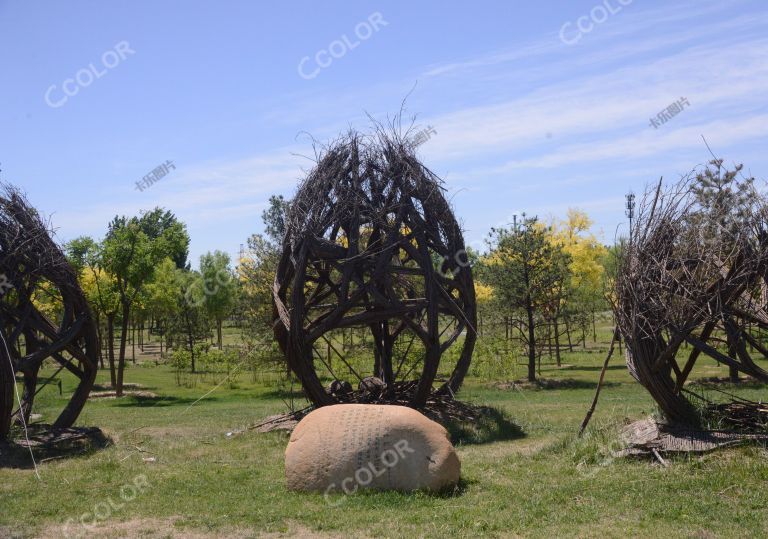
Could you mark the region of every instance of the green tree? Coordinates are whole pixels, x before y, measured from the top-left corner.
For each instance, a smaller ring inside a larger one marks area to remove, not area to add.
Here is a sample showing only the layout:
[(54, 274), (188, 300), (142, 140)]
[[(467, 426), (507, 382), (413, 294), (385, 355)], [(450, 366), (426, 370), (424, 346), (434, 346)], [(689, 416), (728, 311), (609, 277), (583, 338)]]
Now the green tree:
[(156, 208), (142, 214), (139, 223), (140, 228), (147, 236), (152, 241), (160, 239), (164, 242), (167, 256), (173, 260), (177, 268), (182, 269), (188, 267), (189, 236), (183, 223), (179, 221), (171, 211), (160, 208)]
[[(89, 238), (78, 238), (66, 246), (67, 256), (74, 266), (80, 268), (79, 277), (81, 285), (96, 319), (100, 342), (106, 342), (107, 353), (112, 387), (117, 388), (116, 366), (114, 352), (114, 333), (115, 321), (120, 309), (120, 299), (116, 278), (103, 268), (102, 259), (103, 253), (102, 246)], [(106, 341), (103, 337), (101, 321), (103, 317), (106, 325)], [(104, 345), (99, 355), (103, 366)]]
[(241, 259), (238, 269), (240, 309), (246, 321), (246, 327), (250, 337), (259, 340), (266, 338), (271, 338), (272, 326), (272, 288), (279, 258), (279, 252), (272, 243), (260, 234), (254, 234), (248, 240), (249, 251), (248, 256)]
[(488, 240), (490, 252), (482, 261), (480, 271), (481, 280), (493, 288), (493, 297), (501, 309), (514, 315), (522, 314), (514, 320), (522, 341), (527, 349), (528, 363), (528, 380), (532, 382), (536, 380), (537, 334), (536, 330), (545, 311), (551, 308), (554, 294), (569, 276), (568, 266), (569, 258), (560, 245), (551, 240), (551, 229), (541, 225), (536, 218), (527, 218), (524, 214), (522, 222), (511, 229), (493, 229)]
[(93, 238), (86, 236), (80, 236), (65, 244), (64, 249), (68, 260), (79, 276), (88, 264), (89, 257), (93, 258), (99, 247), (97, 243)]
[(282, 241), (286, 230), (287, 214), (290, 207), (290, 201), (286, 201), (281, 195), (272, 195), (269, 200), (269, 208), (261, 214), (266, 234), (254, 234), (247, 240), (249, 253), (240, 260), (237, 270), (239, 284), (238, 289), (238, 311), (246, 321), (247, 339), (261, 341), (272, 338), (272, 286), (279, 260)]
[[(605, 270), (603, 263), (607, 250), (590, 231), (593, 223), (585, 212), (575, 209), (568, 209), (567, 218), (554, 224), (552, 238), (554, 242), (558, 243), (569, 256), (570, 277), (566, 283), (560, 313), (565, 314), (566, 330), (570, 344), (570, 323), (574, 318), (581, 323), (582, 335), (591, 324), (594, 340), (596, 340), (596, 325), (595, 320), (597, 311), (606, 307), (604, 285), (604, 276)], [(559, 340), (557, 319), (555, 319), (555, 338)]]
[(115, 277), (121, 308), (121, 331), (117, 369), (116, 392), (118, 397), (123, 395), (123, 383), (125, 363), (125, 353), (132, 306), (143, 289), (152, 279), (156, 267), (165, 257), (171, 257), (178, 263), (181, 252), (186, 252), (189, 242), (185, 226), (174, 219), (170, 225), (160, 227), (157, 223), (156, 210), (140, 217), (117, 217), (110, 223), (107, 235), (103, 243), (102, 256), (103, 268)]
[(160, 352), (163, 353), (163, 337), (166, 333), (169, 322), (177, 315), (180, 307), (178, 297), (181, 293), (180, 272), (173, 260), (166, 257), (155, 269), (154, 278), (147, 286), (147, 309), (153, 316), (155, 324), (160, 334)]
[[(754, 178), (749, 177), (737, 180), (743, 166), (739, 165), (730, 170), (723, 166), (723, 159), (713, 159), (703, 171), (697, 174), (691, 188), (700, 207), (699, 211), (693, 213), (690, 225), (700, 230), (698, 237), (708, 239), (731, 237), (735, 243), (752, 212), (755, 198)], [(729, 350), (734, 354), (739, 345), (734, 334), (728, 333), (727, 337)], [(737, 368), (729, 366), (729, 380), (735, 383), (739, 382), (739, 372)]]
[(176, 315), (170, 319), (168, 327), (169, 336), (174, 348), (174, 355), (182, 346), (189, 354), (192, 374), (196, 371), (196, 362), (199, 349), (196, 344), (207, 339), (210, 334), (209, 320), (206, 315), (204, 304), (204, 295), (202, 277), (198, 272), (181, 271), (177, 273), (178, 287)]
[(222, 329), (223, 320), (232, 313), (235, 303), (235, 283), (230, 265), (230, 258), (228, 254), (217, 250), (217, 251), (203, 255), (200, 260), (200, 270), (204, 295), (203, 304), (208, 315), (216, 324), (218, 348), (223, 349)]
[(270, 241), (277, 247), (281, 246), (286, 229), (287, 216), (290, 206), (290, 201), (286, 201), (282, 195), (271, 195), (269, 201), (269, 208), (262, 213), (262, 219), (265, 225), (265, 232)]

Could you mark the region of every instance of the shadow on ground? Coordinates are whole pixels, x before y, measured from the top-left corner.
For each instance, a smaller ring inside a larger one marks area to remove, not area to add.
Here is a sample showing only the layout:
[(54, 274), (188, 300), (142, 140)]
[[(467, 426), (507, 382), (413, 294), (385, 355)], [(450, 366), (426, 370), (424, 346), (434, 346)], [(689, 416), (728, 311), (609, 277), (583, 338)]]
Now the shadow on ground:
[(288, 389), (277, 388), (271, 389), (260, 394), (260, 396), (272, 398), (301, 400), (302, 402), (306, 399), (300, 385), (292, 390)]
[(766, 387), (768, 384), (749, 376), (741, 375), (738, 382), (733, 382), (727, 377), (704, 377), (695, 379), (686, 384), (693, 387), (712, 388), (728, 388), (732, 389), (745, 388), (760, 389)]
[[(198, 398), (183, 398), (167, 396), (147, 396), (129, 395), (117, 400), (115, 407), (162, 407), (166, 407), (184, 405), (190, 405), (198, 401)], [(207, 403), (219, 401), (219, 398), (210, 395), (205, 397), (204, 401)]]
[(48, 461), (75, 457), (94, 452), (112, 445), (112, 440), (96, 427), (55, 428), (50, 425), (42, 424), (28, 425), (26, 434), (22, 428), (14, 427), (11, 432), (9, 440), (0, 441), (0, 468), (23, 469), (34, 469), (35, 462), (39, 465)]
[[(577, 365), (569, 365), (567, 366), (563, 366), (560, 370), (564, 371), (567, 370), (581, 371), (594, 372), (599, 372), (604, 368), (601, 366)], [(628, 368), (623, 364), (618, 365), (609, 365), (606, 370), (609, 371), (622, 371)]]
[(471, 485), (478, 483), (478, 481), (474, 479), (468, 480), (461, 476), (457, 484), (452, 486), (446, 487), (440, 490), (436, 491), (423, 490), (418, 492), (424, 495), (433, 498), (448, 499), (461, 497), (468, 490)]
[[(499, 382), (491, 385), (494, 389), (505, 390), (549, 390), (572, 389), (595, 389), (597, 386), (597, 380), (593, 381), (587, 380), (580, 380), (572, 378), (554, 379), (539, 378), (534, 382), (530, 382), (526, 380), (519, 380), (508, 382)], [(603, 388), (617, 386), (621, 384), (617, 382), (606, 382), (604, 381), (602, 385)]]
[(477, 407), (479, 414), (479, 419), (472, 422), (467, 421), (447, 420), (442, 423), (449, 432), (453, 444), (483, 444), (524, 438), (527, 434), (502, 411), (488, 406)]
[[(122, 388), (126, 391), (133, 390), (152, 390), (157, 388), (134, 383), (124, 383)], [(91, 391), (113, 391), (114, 389), (111, 384), (103, 384), (94, 384)]]

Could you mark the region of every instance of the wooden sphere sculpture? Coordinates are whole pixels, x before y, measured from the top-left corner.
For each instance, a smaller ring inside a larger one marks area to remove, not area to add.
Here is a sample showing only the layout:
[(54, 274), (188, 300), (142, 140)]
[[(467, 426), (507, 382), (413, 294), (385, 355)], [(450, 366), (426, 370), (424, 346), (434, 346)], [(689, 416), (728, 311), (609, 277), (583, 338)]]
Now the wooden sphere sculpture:
[[(75, 422), (87, 400), (95, 379), (99, 349), (97, 329), (76, 275), (60, 249), (51, 238), (45, 225), (37, 213), (16, 189), (4, 186), (0, 199), (0, 440), (7, 437), (13, 421), (29, 421), (35, 396), (64, 369), (76, 378), (75, 388), (63, 410), (53, 424), (54, 427), (70, 427)], [(48, 359), (59, 368), (43, 382), (38, 376), (42, 365)], [(17, 373), (24, 379), (18, 408), (16, 385)]]
[[(460, 228), (444, 195), (440, 179), (420, 163), (408, 142), (379, 133), (368, 138), (353, 132), (330, 147), (301, 184), (289, 210), (281, 255), (273, 289), (274, 333), (290, 368), (300, 380), (306, 395), (317, 407), (338, 402), (336, 397), (324, 388), (321, 378), (331, 379), (337, 388), (383, 382), (383, 400), (406, 387), (410, 388), (409, 406), (423, 407), (432, 392), (442, 357), (453, 344), (461, 347), (438, 392), (450, 395), (458, 391), (469, 366), (476, 338), (476, 306), (473, 280)], [(362, 366), (340, 352), (339, 331), (348, 328), (366, 328), (373, 340), (370, 368)]]
[(693, 178), (685, 178), (665, 191), (660, 184), (646, 194), (638, 209), (630, 240), (625, 244), (616, 281), (614, 310), (619, 330), (627, 345), (627, 361), (630, 372), (651, 394), (668, 420), (684, 423), (696, 423), (696, 411), (686, 396), (694, 394), (684, 387), (698, 359), (703, 356), (767, 383), (768, 373), (764, 368), (768, 353), (763, 336), (768, 329), (768, 202), (752, 184), (752, 180), (738, 181), (736, 171), (724, 171), (721, 161), (713, 161), (710, 168)]

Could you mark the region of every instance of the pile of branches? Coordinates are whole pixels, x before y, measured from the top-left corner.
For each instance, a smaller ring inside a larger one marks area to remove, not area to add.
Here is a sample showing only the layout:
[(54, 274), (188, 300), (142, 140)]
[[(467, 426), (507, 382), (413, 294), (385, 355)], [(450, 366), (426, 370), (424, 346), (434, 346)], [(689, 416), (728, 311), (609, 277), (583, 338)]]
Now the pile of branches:
[(707, 417), (715, 419), (720, 423), (721, 428), (747, 433), (758, 433), (763, 434), (768, 433), (768, 404), (737, 398), (733, 402), (721, 403), (712, 403), (707, 406), (706, 411)]
[[(300, 185), (289, 210), (281, 256), (273, 288), (274, 332), (291, 370), (297, 376), (308, 399), (318, 407), (340, 401), (321, 384), (317, 368), (326, 370), (332, 378), (357, 385), (370, 375), (380, 378), (389, 389), (398, 392), (405, 387), (397, 383), (412, 379), (411, 372), (418, 375), (417, 385), (406, 393), (410, 407), (423, 408), (433, 393), (433, 385), (443, 353), (457, 341), (463, 346), (451, 375), (438, 392), (444, 396), (457, 392), (468, 369), (476, 338), (476, 309), (474, 287), (461, 229), (444, 195), (441, 180), (418, 160), (406, 136), (400, 137), (395, 130), (378, 129), (370, 136), (352, 131), (319, 154), (317, 165)], [(371, 370), (364, 372), (352, 366), (333, 344), (333, 331), (347, 328), (367, 328), (373, 339)], [(340, 358), (335, 369), (316, 346), (332, 350)], [(417, 359), (414, 349), (424, 350)]]
[[(343, 390), (346, 384), (333, 384), (329, 391), (335, 395), (340, 403), (375, 404), (409, 406), (418, 390), (419, 380), (399, 381), (391, 387), (385, 386), (382, 381), (375, 378), (365, 378), (356, 391)], [(428, 396), (424, 405), (418, 409), (423, 414), (432, 419), (444, 424), (451, 421), (462, 422), (474, 422), (480, 419), (482, 412), (481, 408), (456, 400), (453, 395), (443, 392), (431, 391)]]
[[(47, 225), (18, 189), (3, 184), (0, 188), (0, 439), (7, 437), (12, 421), (28, 423), (34, 398), (42, 387), (38, 387), (38, 374), (44, 360), (51, 359), (59, 365), (59, 372), (65, 368), (79, 379), (76, 390), (53, 426), (57, 428), (69, 427), (74, 423), (86, 401), (96, 374), (99, 343), (95, 324), (75, 273), (49, 232)], [(24, 386), (21, 407), (14, 407), (16, 373), (22, 375)], [(57, 375), (53, 375), (44, 383), (49, 383)]]
[(662, 183), (645, 193), (630, 231), (630, 239), (623, 246), (615, 287), (614, 310), (618, 328), (627, 345), (627, 361), (630, 372), (651, 394), (669, 421), (687, 423), (698, 422), (698, 412), (686, 396), (684, 385), (700, 356), (705, 355), (729, 367), (733, 376), (739, 372), (768, 383), (768, 373), (755, 363), (748, 348), (755, 350), (765, 359), (768, 353), (760, 334), (768, 329), (768, 200), (754, 185), (753, 179), (742, 177), (740, 166), (728, 171), (720, 160), (713, 160), (704, 171), (685, 177), (666, 189)]
[[(371, 404), (409, 406), (418, 388), (418, 380), (396, 382), (393, 388), (387, 388), (379, 378), (365, 378), (356, 391), (347, 383), (335, 381), (327, 391), (336, 398), (338, 403), (351, 404)], [(489, 408), (461, 402), (448, 394), (432, 391), (428, 397), (424, 406), (418, 410), (429, 418), (444, 425), (459, 423), (478, 424), (489, 412)], [(248, 428), (262, 432), (269, 432), (275, 430), (292, 430), (300, 420), (316, 407), (312, 405), (302, 409), (268, 417), (263, 422)]]

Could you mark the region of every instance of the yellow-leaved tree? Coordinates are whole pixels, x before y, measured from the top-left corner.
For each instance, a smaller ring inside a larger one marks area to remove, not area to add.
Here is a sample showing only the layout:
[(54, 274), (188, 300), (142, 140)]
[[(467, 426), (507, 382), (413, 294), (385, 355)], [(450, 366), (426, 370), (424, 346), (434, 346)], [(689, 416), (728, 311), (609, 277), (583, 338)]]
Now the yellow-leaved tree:
[[(593, 222), (584, 211), (572, 208), (568, 210), (567, 217), (563, 220), (554, 222), (552, 228), (552, 241), (557, 242), (569, 256), (570, 276), (566, 293), (563, 298), (558, 318), (562, 318), (565, 323), (565, 334), (568, 340), (568, 346), (572, 349), (573, 343), (571, 332), (575, 329), (579, 329), (584, 340), (587, 328), (591, 325), (594, 339), (597, 340), (595, 319), (596, 313), (605, 308), (604, 287), (604, 277), (605, 269), (603, 265), (607, 252), (606, 248), (591, 230)], [(555, 334), (556, 346), (559, 346), (559, 327), (559, 323)]]

